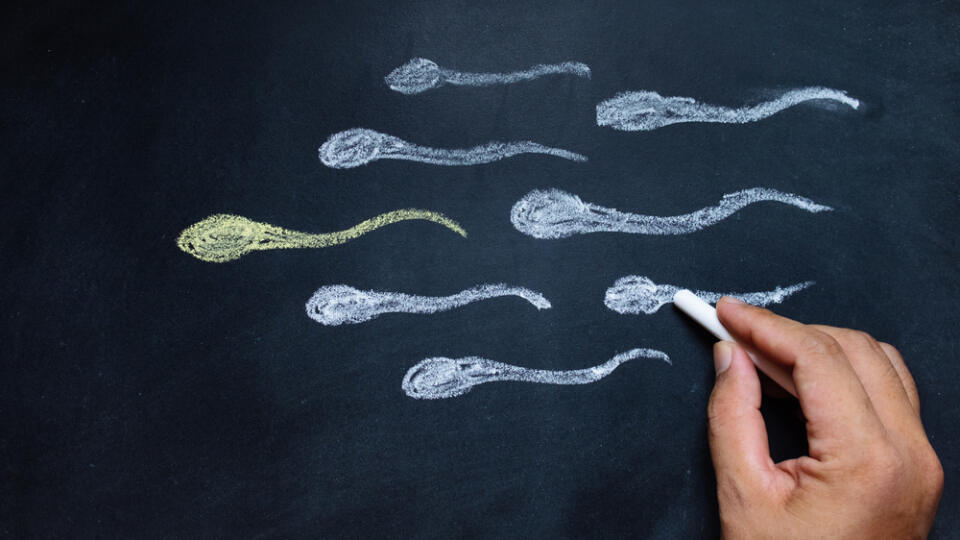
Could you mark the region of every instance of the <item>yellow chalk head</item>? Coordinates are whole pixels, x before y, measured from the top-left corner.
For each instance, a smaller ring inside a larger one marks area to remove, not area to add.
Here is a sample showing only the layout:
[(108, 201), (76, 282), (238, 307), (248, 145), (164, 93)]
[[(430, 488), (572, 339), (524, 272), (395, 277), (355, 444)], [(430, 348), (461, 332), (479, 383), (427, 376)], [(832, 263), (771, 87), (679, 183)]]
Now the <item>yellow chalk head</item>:
[(262, 231), (262, 224), (240, 216), (225, 214), (216, 214), (192, 225), (183, 231), (177, 240), (177, 244), (180, 249), (203, 261), (220, 263), (237, 259), (252, 250)]

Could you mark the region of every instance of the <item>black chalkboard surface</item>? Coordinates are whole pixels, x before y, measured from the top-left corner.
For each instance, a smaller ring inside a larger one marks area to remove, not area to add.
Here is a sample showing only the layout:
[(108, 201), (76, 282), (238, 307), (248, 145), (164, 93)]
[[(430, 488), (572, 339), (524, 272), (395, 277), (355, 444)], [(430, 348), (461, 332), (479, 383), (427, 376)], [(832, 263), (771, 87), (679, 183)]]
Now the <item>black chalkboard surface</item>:
[[(625, 275), (707, 291), (766, 291), (814, 280), (774, 309), (795, 319), (863, 329), (903, 350), (920, 390), (925, 425), (948, 478), (934, 535), (946, 539), (960, 530), (959, 340), (960, 264), (960, 8), (953, 2), (654, 2), (409, 2), (33, 3), (4, 11), (0, 162), (3, 325), (0, 532), (9, 537), (546, 538), (692, 538), (718, 535), (715, 484), (706, 441), (706, 405), (713, 379), (709, 335), (668, 305), (651, 314), (621, 314), (605, 307), (605, 291)], [(724, 195), (759, 187), (799, 195), (834, 210), (816, 213), (777, 202), (755, 203), (704, 229), (679, 236), (598, 232), (545, 240), (519, 232), (511, 222), (511, 208), (531, 191), (557, 189), (596, 205), (642, 215), (673, 216), (716, 205)], [(319, 233), (345, 230), (373, 216), (408, 207), (437, 212), (459, 223), (467, 237), (424, 219), (391, 223), (338, 246), (254, 251), (227, 263), (204, 262), (177, 247), (181, 232), (212, 214), (233, 214), (293, 231)], [(805, 86), (844, 90), (862, 106), (822, 101), (801, 104), (750, 124), (679, 123), (647, 132), (597, 126), (597, 105), (623, 92), (644, 90), (727, 107), (758, 103)], [(635, 358), (593, 384), (569, 386), (496, 381), (448, 399), (412, 399), (400, 385), (409, 368), (429, 357), (478, 357), (536, 370), (575, 370), (595, 366), (636, 347), (664, 351), (671, 359)], [(317, 150), (333, 133), (362, 127), (431, 148), (470, 148), (493, 141), (530, 141), (587, 156), (587, 162), (528, 152), (486, 164), (455, 167), (388, 158), (341, 170), (321, 163)], [(541, 310), (519, 297), (492, 298), (435, 314), (384, 314), (364, 323), (324, 326), (306, 315), (305, 302), (324, 285), (438, 297), (497, 282), (538, 291), (553, 307)], [(415, 57), (461, 72), (502, 73), (576, 61), (590, 69), (480, 87), (448, 84), (413, 95), (391, 90), (384, 77)], [(765, 404), (775, 458), (803, 453), (802, 421), (790, 401)]]

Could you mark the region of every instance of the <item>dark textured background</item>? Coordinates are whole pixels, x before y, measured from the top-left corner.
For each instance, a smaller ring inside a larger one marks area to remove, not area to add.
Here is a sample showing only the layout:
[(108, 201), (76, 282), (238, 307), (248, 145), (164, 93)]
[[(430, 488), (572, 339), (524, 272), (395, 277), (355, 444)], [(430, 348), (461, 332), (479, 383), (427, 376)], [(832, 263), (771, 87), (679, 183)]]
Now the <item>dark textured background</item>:
[[(960, 199), (960, 9), (955, 2), (741, 2), (736, 5), (659, 0), (615, 3), (549, 2), (250, 2), (8, 6), (3, 25), (0, 172), (0, 296), (3, 306), (0, 340), (0, 534), (13, 537), (708, 537), (717, 535), (715, 488), (706, 442), (706, 404), (713, 379), (708, 337), (669, 306), (652, 316), (622, 316), (604, 308), (603, 293), (620, 275), (641, 274), (660, 282), (713, 290), (762, 290), (810, 279), (819, 283), (777, 309), (794, 318), (863, 329), (901, 348), (920, 388), (925, 424), (946, 470), (947, 483), (935, 533), (946, 538), (960, 531), (960, 398), (958, 243)], [(674, 215), (716, 203), (723, 194), (756, 185), (798, 193), (837, 209), (817, 216), (771, 202), (754, 206), (705, 231), (680, 237), (595, 234), (545, 242), (521, 235), (508, 222), (511, 205), (533, 188), (557, 187), (599, 204), (647, 214)], [(731, 106), (754, 101), (777, 90), (808, 85), (842, 88), (867, 104), (862, 112), (798, 106), (761, 122), (740, 126), (683, 124), (644, 134), (595, 127), (594, 106), (619, 91), (647, 89)], [(213, 212), (233, 213), (298, 230), (320, 232), (345, 228), (378, 213), (405, 206), (441, 211), (464, 225), (468, 240), (426, 221), (396, 224), (334, 249), (260, 252), (223, 265), (200, 262), (176, 249), (179, 231)], [(595, 365), (632, 346), (663, 349), (675, 363), (635, 360), (593, 386), (557, 387), (508, 383), (484, 385), (457, 399), (429, 402), (410, 399), (399, 388), (405, 370), (424, 357), (476, 355), (529, 367), (568, 369)], [(316, 149), (333, 132), (363, 126), (428, 145), (464, 147), (492, 140), (533, 140), (589, 155), (585, 165), (545, 156), (521, 156), (489, 165), (456, 168), (386, 160), (348, 171), (324, 168)], [(518, 299), (491, 300), (433, 316), (387, 315), (366, 324), (329, 329), (304, 316), (304, 301), (325, 283), (443, 296), (479, 283), (502, 281), (543, 291), (555, 308), (540, 313)], [(447, 87), (411, 97), (391, 92), (382, 76), (415, 55), (461, 70), (503, 71), (571, 59), (590, 64), (594, 78), (550, 77), (511, 86), (479, 89)], [(780, 458), (802, 451), (800, 424), (790, 403), (770, 403), (774, 450)]]

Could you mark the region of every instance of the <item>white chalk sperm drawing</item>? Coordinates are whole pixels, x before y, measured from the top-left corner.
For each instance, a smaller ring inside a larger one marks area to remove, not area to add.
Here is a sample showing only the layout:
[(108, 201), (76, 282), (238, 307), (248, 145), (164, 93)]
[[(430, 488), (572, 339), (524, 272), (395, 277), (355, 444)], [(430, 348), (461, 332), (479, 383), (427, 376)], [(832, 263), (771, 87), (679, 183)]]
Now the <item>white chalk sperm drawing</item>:
[(749, 205), (765, 201), (771, 201), (790, 205), (814, 213), (833, 210), (828, 206), (821, 205), (807, 198), (773, 189), (758, 187), (724, 195), (718, 204), (686, 214), (674, 216), (654, 216), (629, 213), (584, 202), (578, 196), (556, 189), (531, 191), (514, 205), (511, 212), (511, 222), (518, 231), (536, 238), (553, 239), (595, 232), (616, 232), (653, 235), (676, 235), (690, 233), (715, 224)]
[[(672, 302), (675, 293), (686, 288), (667, 284), (658, 284), (644, 276), (632, 275), (620, 278), (606, 291), (604, 303), (610, 309), (622, 314), (653, 314), (663, 306)], [(723, 293), (697, 290), (693, 293), (708, 302), (715, 303), (723, 296), (731, 296), (753, 305), (762, 306), (781, 303), (793, 294), (813, 286), (815, 281), (808, 281), (784, 287), (777, 287), (771, 291), (741, 293), (737, 292)]]
[(445, 68), (426, 58), (414, 58), (405, 64), (395, 69), (385, 77), (385, 81), (392, 90), (408, 95), (421, 93), (447, 84), (459, 86), (476, 86), (476, 87), (515, 83), (554, 74), (569, 74), (589, 79), (591, 75), (590, 68), (585, 64), (578, 62), (565, 62), (554, 64), (538, 64), (526, 70), (507, 73), (481, 73), (461, 72)]
[(415, 161), (436, 165), (463, 166), (489, 163), (524, 153), (544, 154), (579, 162), (588, 161), (586, 156), (562, 149), (550, 147), (530, 141), (499, 142), (495, 141), (467, 149), (448, 149), (420, 146), (403, 140), (397, 137), (364, 128), (354, 128), (332, 135), (319, 149), (319, 159), (326, 166), (340, 169), (357, 167), (381, 159), (389, 159)]
[(450, 310), (476, 301), (505, 296), (515, 296), (524, 299), (539, 310), (551, 308), (551, 304), (542, 294), (523, 287), (509, 286), (505, 284), (486, 284), (473, 287), (452, 295), (440, 297), (422, 296), (394, 292), (362, 291), (346, 285), (333, 285), (320, 288), (306, 303), (306, 313), (311, 319), (328, 326), (359, 323), (368, 321), (384, 313), (432, 313)]
[(809, 101), (834, 101), (858, 110), (861, 101), (849, 96), (843, 91), (819, 87), (810, 87), (787, 91), (776, 99), (755, 105), (736, 108), (700, 103), (690, 97), (665, 97), (653, 91), (623, 92), (597, 105), (596, 116), (597, 125), (624, 131), (649, 131), (672, 124), (687, 122), (700, 122), (741, 124), (761, 120), (790, 107)]
[(565, 371), (557, 371), (530, 369), (494, 361), (478, 357), (469, 357), (454, 359), (442, 357), (428, 358), (411, 367), (403, 378), (402, 388), (409, 397), (420, 399), (438, 399), (455, 397), (465, 394), (477, 385), (490, 382), (503, 381), (517, 381), (535, 383), (561, 385), (576, 385), (596, 382), (610, 374), (619, 366), (627, 361), (639, 358), (658, 359), (670, 364), (671, 362), (667, 354), (661, 351), (643, 348), (637, 348), (617, 355), (603, 364), (585, 369)]

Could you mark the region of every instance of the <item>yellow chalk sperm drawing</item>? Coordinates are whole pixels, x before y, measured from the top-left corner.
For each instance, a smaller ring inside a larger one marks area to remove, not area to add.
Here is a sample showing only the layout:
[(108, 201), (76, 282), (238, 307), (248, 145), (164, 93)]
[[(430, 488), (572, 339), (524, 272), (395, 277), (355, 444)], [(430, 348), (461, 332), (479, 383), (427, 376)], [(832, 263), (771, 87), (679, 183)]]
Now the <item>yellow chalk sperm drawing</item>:
[(312, 234), (289, 230), (266, 223), (257, 222), (241, 216), (226, 214), (213, 215), (185, 229), (177, 239), (177, 245), (183, 251), (203, 261), (219, 263), (235, 260), (250, 252), (259, 250), (326, 247), (341, 244), (384, 226), (406, 220), (428, 220), (444, 226), (466, 238), (467, 233), (458, 223), (437, 212), (414, 209), (401, 209), (378, 215), (345, 230), (320, 234)]

